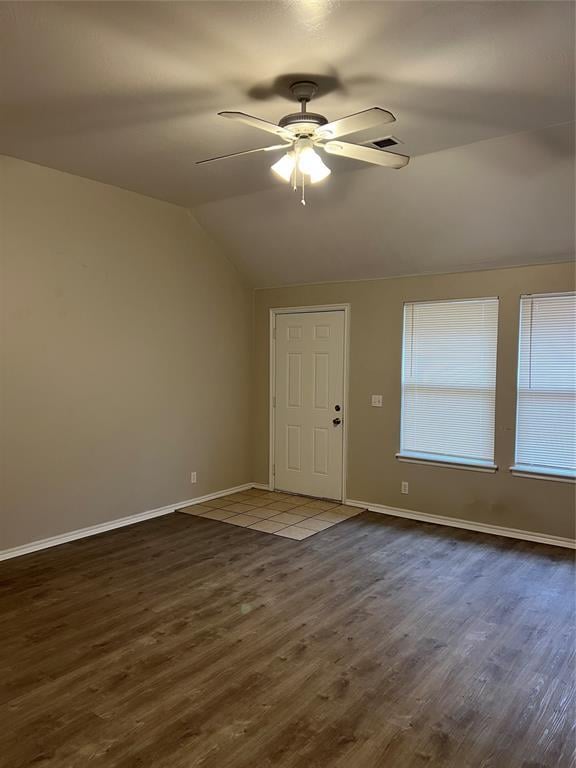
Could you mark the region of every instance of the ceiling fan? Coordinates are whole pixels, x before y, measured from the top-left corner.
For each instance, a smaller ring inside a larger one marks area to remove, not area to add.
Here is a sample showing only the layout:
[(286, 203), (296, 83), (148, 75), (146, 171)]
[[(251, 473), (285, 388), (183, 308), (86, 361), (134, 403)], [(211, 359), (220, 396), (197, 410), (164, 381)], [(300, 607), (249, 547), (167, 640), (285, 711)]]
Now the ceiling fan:
[(305, 205), (305, 186), (307, 182), (316, 183), (326, 178), (331, 172), (318, 153), (318, 149), (330, 154), (349, 158), (381, 166), (398, 169), (404, 167), (410, 161), (407, 156), (348, 142), (337, 140), (342, 137), (395, 121), (392, 113), (377, 106), (330, 122), (322, 115), (307, 111), (307, 104), (317, 92), (318, 85), (311, 81), (299, 81), (291, 85), (290, 90), (301, 106), (301, 111), (284, 116), (277, 124), (239, 112), (224, 111), (218, 114), (278, 136), (285, 143), (234, 153), (199, 161), (197, 165), (254, 153), (287, 150), (285, 154), (271, 167), (272, 171), (296, 189), (300, 186), (302, 191), (301, 203)]

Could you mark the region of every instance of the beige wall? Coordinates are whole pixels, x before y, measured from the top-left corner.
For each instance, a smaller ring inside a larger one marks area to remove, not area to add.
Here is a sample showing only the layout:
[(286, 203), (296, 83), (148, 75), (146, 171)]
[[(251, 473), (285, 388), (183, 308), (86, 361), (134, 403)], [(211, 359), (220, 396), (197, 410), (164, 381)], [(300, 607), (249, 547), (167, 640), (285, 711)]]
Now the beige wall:
[[(123, 190), (0, 156), (1, 373), (0, 448), (1, 467), (0, 550), (137, 513), (246, 482), (268, 480), (268, 311), (270, 307), (350, 302), (351, 330), (348, 496), (353, 499), (569, 537), (574, 535), (574, 486), (511, 476), (507, 469), (513, 459), (518, 298), (521, 293), (571, 290), (574, 286), (574, 267), (564, 264), (462, 274), (257, 290), (253, 316), (252, 293), (186, 210)], [(402, 308), (403, 301), (495, 295), (501, 297), (496, 432), (496, 475), (398, 463)], [(383, 393), (385, 407), (376, 410), (368, 404), (371, 393)], [(410, 495), (400, 495), (401, 480), (410, 482)], [(191, 470), (198, 471), (198, 485), (188, 482)]]
[[(252, 295), (233, 268), (184, 209), (111, 187), (9, 158), (0, 158), (2, 293), (2, 379), (1, 444), (3, 463), (0, 550), (143, 511), (249, 481), (249, 404)], [(188, 482), (191, 469), (198, 472), (197, 486)]]
[[(268, 482), (268, 429), (269, 307), (314, 305), (346, 302), (351, 304), (351, 332), (348, 484), (347, 495), (351, 499), (566, 537), (574, 537), (574, 486), (550, 481), (513, 477), (508, 470), (514, 455), (515, 395), (519, 298), (522, 293), (564, 291), (574, 289), (574, 270), (570, 263), (471, 273), (303, 286), (257, 290), (255, 306), (255, 383), (254, 403), (255, 481)], [(491, 296), (500, 296), (496, 428), (496, 461), (500, 468), (494, 475), (457, 469), (400, 463), (394, 457), (399, 447), (402, 307), (404, 301)], [(372, 408), (369, 401), (372, 393), (384, 394), (384, 408)], [(410, 495), (400, 495), (401, 480), (409, 481)]]

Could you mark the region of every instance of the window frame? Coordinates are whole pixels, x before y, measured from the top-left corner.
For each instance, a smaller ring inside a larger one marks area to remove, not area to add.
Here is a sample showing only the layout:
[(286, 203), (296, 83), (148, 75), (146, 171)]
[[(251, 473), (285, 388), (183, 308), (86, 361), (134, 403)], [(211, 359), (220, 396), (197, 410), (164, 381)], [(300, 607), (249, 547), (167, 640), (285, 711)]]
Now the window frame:
[(405, 343), (405, 314), (407, 305), (445, 303), (473, 302), (493, 300), (497, 302), (496, 345), (496, 359), (494, 393), (494, 403), (496, 407), (496, 397), (498, 362), (498, 352), (500, 311), (500, 296), (477, 296), (461, 298), (444, 298), (428, 300), (416, 300), (404, 301), (402, 305), (401, 363), (400, 402), (400, 449), (394, 456), (400, 462), (409, 463), (487, 473), (494, 473), (498, 470), (498, 466), (495, 462), (495, 452), (496, 424), (494, 418), (494, 457), (492, 461), (437, 453), (402, 450), (402, 437), (404, 414), (405, 357), (404, 353)]
[(513, 476), (527, 478), (575, 484), (576, 480), (576, 470), (568, 470), (561, 468), (548, 467), (540, 465), (525, 464), (517, 460), (518, 450), (518, 445), (520, 401), (520, 382), (521, 366), (520, 362), (522, 319), (522, 303), (524, 299), (567, 296), (576, 296), (576, 291), (553, 291), (541, 293), (520, 294), (517, 309), (518, 324), (517, 329), (517, 360), (516, 383), (516, 403), (514, 445), (514, 463), (508, 468)]

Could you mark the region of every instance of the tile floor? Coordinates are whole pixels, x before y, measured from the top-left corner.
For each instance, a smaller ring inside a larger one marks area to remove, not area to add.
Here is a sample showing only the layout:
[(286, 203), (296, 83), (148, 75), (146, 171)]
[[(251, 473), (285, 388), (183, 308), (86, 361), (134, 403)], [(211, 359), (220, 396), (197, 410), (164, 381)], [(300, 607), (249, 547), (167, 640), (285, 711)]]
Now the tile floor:
[(336, 502), (252, 488), (178, 510), (184, 513), (220, 521), (296, 540), (302, 540), (358, 514), (364, 510)]

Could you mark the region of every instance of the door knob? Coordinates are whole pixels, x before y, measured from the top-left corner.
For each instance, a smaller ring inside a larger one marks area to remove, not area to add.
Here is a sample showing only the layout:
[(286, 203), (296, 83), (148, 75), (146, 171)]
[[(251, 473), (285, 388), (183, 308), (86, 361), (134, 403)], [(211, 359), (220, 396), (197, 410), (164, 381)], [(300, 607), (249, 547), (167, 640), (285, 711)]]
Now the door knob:
[(341, 424), (341, 419), (339, 418), (334, 418), (332, 424), (333, 422), (333, 425), (337, 426)]

